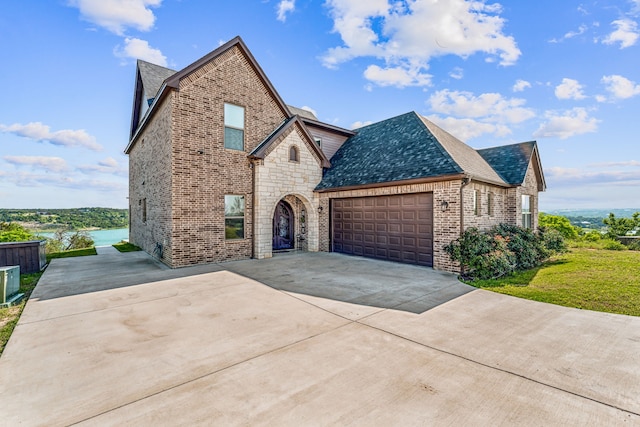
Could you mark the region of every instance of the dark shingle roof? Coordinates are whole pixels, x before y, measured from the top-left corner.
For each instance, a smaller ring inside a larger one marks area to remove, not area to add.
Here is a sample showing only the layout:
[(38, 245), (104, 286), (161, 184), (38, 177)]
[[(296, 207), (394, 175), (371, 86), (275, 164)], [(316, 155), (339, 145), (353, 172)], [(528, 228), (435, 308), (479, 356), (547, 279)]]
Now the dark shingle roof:
[(349, 138), (331, 159), (332, 168), (327, 170), (316, 190), (399, 181), (420, 178), (459, 174), (465, 172), (461, 168), (428, 128), (417, 113), (411, 112), (360, 128), (355, 136)]
[(524, 181), (525, 177), (536, 143), (532, 141), (517, 144), (481, 149), (478, 152), (502, 178), (507, 183), (513, 185), (521, 185)]
[(146, 98), (152, 98), (156, 96), (165, 79), (175, 74), (177, 71), (160, 66), (138, 59), (137, 61), (137, 65), (143, 85)]

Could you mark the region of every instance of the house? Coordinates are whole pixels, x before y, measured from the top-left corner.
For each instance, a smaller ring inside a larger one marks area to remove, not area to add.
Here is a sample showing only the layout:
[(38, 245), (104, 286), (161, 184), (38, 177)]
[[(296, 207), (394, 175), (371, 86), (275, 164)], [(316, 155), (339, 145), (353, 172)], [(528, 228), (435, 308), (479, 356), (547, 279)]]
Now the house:
[(171, 267), (253, 258), (267, 258), (280, 250), (330, 251), (422, 265), (455, 272), (458, 268), (442, 249), (468, 227), (486, 228), (504, 222), (532, 228), (537, 227), (538, 193), (546, 188), (536, 142), (530, 142), (476, 151), (419, 114), (410, 112), (353, 131), (319, 121), (312, 113), (285, 104), (241, 38), (237, 37), (178, 72), (138, 60), (130, 138), (125, 151), (129, 156), (130, 240)]

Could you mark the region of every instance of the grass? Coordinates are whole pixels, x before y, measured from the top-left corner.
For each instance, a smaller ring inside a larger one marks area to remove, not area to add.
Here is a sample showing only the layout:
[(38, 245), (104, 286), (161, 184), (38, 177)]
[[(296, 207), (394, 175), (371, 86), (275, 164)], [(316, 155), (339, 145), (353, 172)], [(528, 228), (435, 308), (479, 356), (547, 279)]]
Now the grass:
[(615, 251), (573, 247), (571, 251), (548, 262), (541, 267), (499, 279), (469, 282), (473, 286), (513, 296), (570, 307), (621, 314), (640, 316), (640, 251)]
[[(6, 308), (0, 308), (0, 355), (1, 355), (12, 333), (29, 298), (32, 292), (43, 273), (42, 271), (37, 273), (25, 274), (20, 274), (20, 292), (24, 294), (24, 298), (19, 304)], [(49, 254), (47, 254), (47, 262), (55, 258), (62, 258), (91, 255), (97, 255), (96, 249), (92, 248), (73, 250)]]
[(94, 246), (90, 248), (87, 248), (58, 252), (47, 254), (47, 262), (50, 262), (51, 259), (62, 258), (74, 257), (83, 256), (97, 255), (97, 252)]
[(0, 355), (1, 355), (15, 327), (27, 301), (41, 276), (44, 273), (40, 272), (39, 273), (23, 274), (20, 275), (20, 292), (25, 294), (23, 299), (19, 304), (6, 308), (0, 308)]
[(121, 242), (111, 245), (115, 248), (120, 252), (128, 252), (139, 251), (142, 249), (141, 248), (128, 242), (122, 241)]

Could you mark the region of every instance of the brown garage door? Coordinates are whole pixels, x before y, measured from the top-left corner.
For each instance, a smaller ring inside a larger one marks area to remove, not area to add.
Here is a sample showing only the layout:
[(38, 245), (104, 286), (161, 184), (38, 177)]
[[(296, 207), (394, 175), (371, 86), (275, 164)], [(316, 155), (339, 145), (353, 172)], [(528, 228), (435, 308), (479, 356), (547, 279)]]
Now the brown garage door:
[(415, 194), (339, 199), (332, 199), (332, 241), (333, 251), (337, 252), (419, 265), (433, 266), (433, 193), (417, 193)]

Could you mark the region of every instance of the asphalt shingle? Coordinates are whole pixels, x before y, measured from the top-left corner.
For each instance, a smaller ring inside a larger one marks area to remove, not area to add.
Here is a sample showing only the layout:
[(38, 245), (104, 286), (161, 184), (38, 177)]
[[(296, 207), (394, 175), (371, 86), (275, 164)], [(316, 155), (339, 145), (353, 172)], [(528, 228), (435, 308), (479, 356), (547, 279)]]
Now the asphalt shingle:
[(525, 177), (536, 143), (532, 141), (517, 144), (495, 147), (478, 150), (478, 152), (487, 162), (502, 178), (507, 183), (513, 185), (521, 185), (524, 181)]

